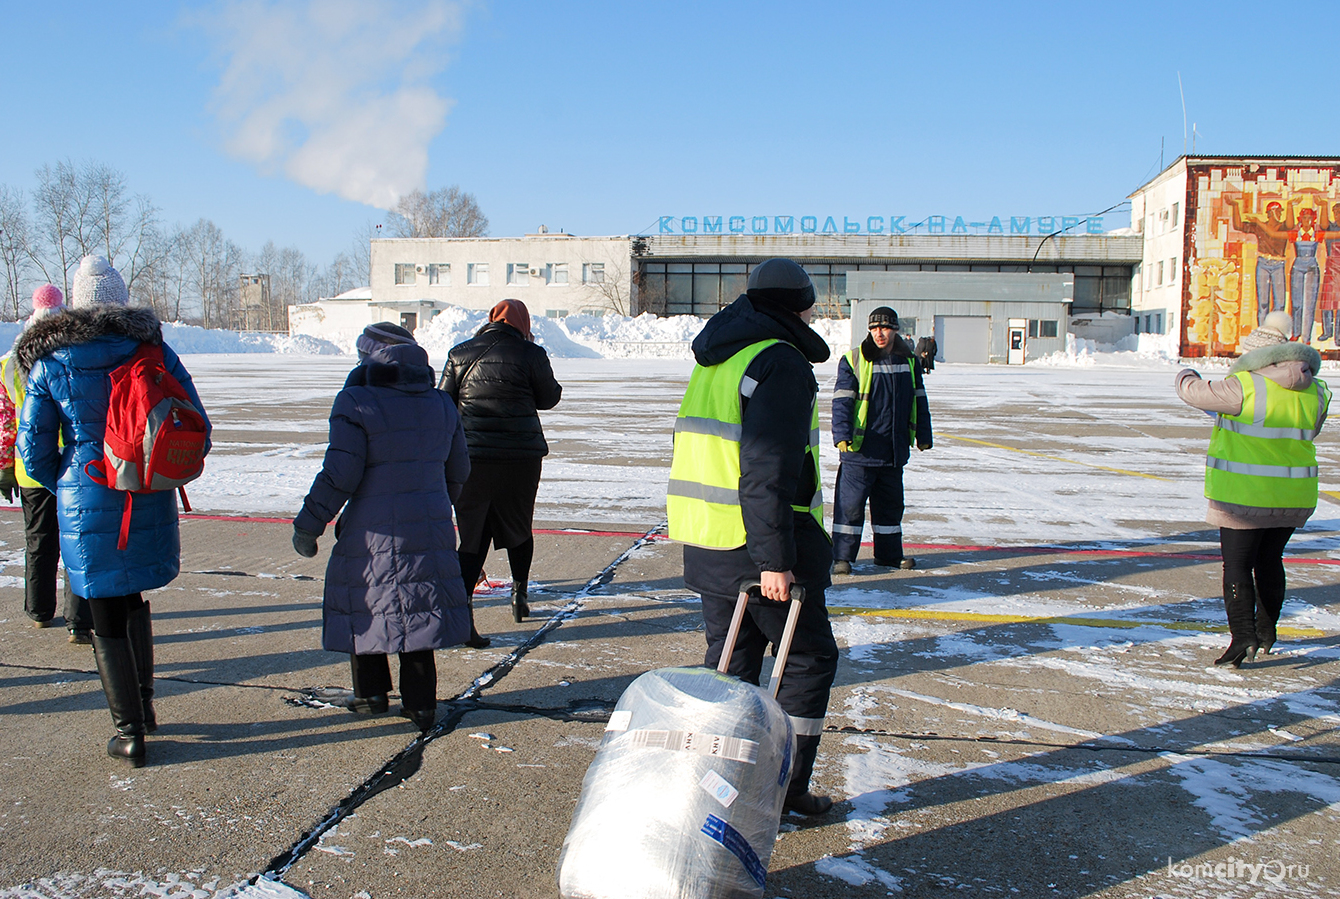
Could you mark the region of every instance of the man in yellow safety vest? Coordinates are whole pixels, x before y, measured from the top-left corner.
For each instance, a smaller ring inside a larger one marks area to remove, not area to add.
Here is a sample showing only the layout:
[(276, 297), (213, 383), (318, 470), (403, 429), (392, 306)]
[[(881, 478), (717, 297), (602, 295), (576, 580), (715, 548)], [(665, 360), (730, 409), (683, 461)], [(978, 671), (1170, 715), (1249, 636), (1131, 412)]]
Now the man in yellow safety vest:
[(671, 537), (684, 543), (684, 584), (701, 595), (707, 643), (706, 664), (714, 667), (722, 656), (738, 589), (745, 581), (760, 580), (766, 601), (750, 606), (733, 651), (729, 672), (757, 685), (767, 645), (780, 642), (791, 584), (800, 584), (807, 591), (777, 699), (792, 721), (797, 737), (797, 753), (784, 808), (803, 815), (820, 815), (830, 810), (833, 800), (808, 789), (839, 657), (823, 595), (830, 583), (831, 545), (822, 524), (816, 382), (811, 365), (829, 358), (829, 346), (807, 323), (816, 295), (806, 271), (788, 259), (771, 259), (753, 267), (745, 294), (710, 319), (692, 345), (697, 362), (676, 421), (673, 461), (667, 501)]

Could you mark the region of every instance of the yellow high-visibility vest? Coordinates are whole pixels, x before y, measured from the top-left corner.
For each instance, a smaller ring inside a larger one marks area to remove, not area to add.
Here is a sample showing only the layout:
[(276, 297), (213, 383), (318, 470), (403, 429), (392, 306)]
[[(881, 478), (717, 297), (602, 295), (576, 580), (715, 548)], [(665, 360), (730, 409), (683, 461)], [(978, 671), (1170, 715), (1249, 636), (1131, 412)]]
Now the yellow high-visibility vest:
[(1257, 508), (1315, 508), (1318, 497), (1318, 469), (1314, 441), (1321, 415), (1328, 407), (1331, 394), (1325, 382), (1317, 378), (1306, 390), (1290, 390), (1255, 372), (1239, 372), (1234, 374), (1243, 388), (1243, 405), (1240, 414), (1217, 416), (1206, 460), (1205, 496), (1213, 500)]
[[(858, 390), (854, 397), (856, 402), (853, 424), (853, 434), (850, 444), (851, 452), (858, 452), (863, 443), (867, 423), (875, 363), (866, 359), (859, 346), (848, 351), (845, 358), (858, 379)], [(917, 381), (916, 368), (911, 359), (907, 359), (905, 364), (912, 379), (913, 395), (909, 421), (909, 444), (915, 444), (917, 420), (917, 405), (916, 398), (920, 388)], [(891, 365), (897, 370), (903, 363), (882, 362), (881, 364)], [(847, 391), (835, 392), (835, 398), (850, 395)], [(895, 358), (890, 354), (889, 359)]]
[[(21, 414), (26, 391), (26, 382), (19, 374), (19, 366), (12, 353), (0, 357), (0, 388), (6, 391), (15, 407), (16, 428)], [(15, 462), (15, 477), (20, 487), (32, 488), (42, 486), (28, 475), (16, 445), (14, 454)]]
[[(751, 395), (756, 384), (744, 374), (757, 354), (780, 341), (773, 339), (752, 344), (716, 366), (695, 366), (676, 420), (673, 457), (667, 499), (670, 538), (681, 542), (712, 549), (732, 549), (746, 544), (746, 532), (739, 498), (740, 444), (742, 429), (743, 399)], [(806, 452), (812, 463), (816, 490), (808, 506), (792, 504), (792, 510), (810, 513), (823, 528), (822, 494), (819, 464), (819, 429), (817, 401), (812, 407), (810, 438)]]

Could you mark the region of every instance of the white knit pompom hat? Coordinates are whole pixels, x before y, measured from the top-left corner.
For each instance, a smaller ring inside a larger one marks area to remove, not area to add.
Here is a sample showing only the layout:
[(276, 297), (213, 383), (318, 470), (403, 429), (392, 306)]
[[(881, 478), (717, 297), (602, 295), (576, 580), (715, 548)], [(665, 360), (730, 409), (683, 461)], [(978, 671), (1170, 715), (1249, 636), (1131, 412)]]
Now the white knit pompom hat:
[(73, 278), (71, 290), (71, 305), (76, 308), (83, 308), (101, 305), (111, 305), (124, 306), (129, 304), (129, 293), (122, 277), (103, 256), (90, 255), (83, 258)]
[(1268, 314), (1263, 323), (1240, 341), (1241, 348), (1246, 351), (1287, 342), (1292, 329), (1292, 319), (1286, 312), (1276, 311)]

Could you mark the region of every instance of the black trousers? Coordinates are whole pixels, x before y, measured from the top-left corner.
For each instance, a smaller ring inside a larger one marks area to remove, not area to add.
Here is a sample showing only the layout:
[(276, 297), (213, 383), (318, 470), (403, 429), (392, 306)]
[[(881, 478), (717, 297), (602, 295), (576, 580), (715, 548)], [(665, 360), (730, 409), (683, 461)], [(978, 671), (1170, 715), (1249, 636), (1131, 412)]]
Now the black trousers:
[(833, 525), (833, 555), (836, 560), (853, 561), (857, 558), (865, 515), (865, 505), (869, 502), (874, 542), (874, 556), (878, 561), (896, 563), (904, 558), (901, 523), (905, 507), (903, 479), (903, 469), (894, 465), (872, 466), (841, 463), (836, 482)]
[[(25, 543), (25, 613), (34, 621), (48, 621), (54, 617), (57, 604), (57, 577), (60, 554), (56, 496), (41, 486), (18, 488), (24, 515)], [(72, 630), (93, 630), (93, 620), (86, 600), (72, 593), (67, 576), (64, 586), (64, 616), (66, 627)]]
[[(829, 622), (824, 593), (822, 588), (808, 590), (797, 625), (777, 698), (778, 703), (791, 718), (797, 737), (797, 757), (787, 795), (799, 795), (807, 792), (817, 753), (832, 685), (838, 665), (839, 651)], [(761, 601), (748, 606), (727, 672), (758, 686), (765, 653), (770, 643), (775, 648), (780, 641), (790, 604)], [(722, 656), (738, 594), (702, 593), (702, 603), (707, 643), (705, 665), (715, 668)]]
[(96, 598), (85, 600), (90, 608), (92, 621), (92, 628), (98, 637), (116, 639), (128, 639), (128, 621), (130, 613), (147, 604), (140, 592), (131, 595)]
[(1239, 529), (1222, 527), (1220, 531), (1221, 549), (1223, 560), (1223, 587), (1226, 594), (1234, 584), (1254, 584), (1258, 594), (1266, 596), (1278, 595), (1282, 598), (1285, 587), (1285, 571), (1281, 556), (1294, 530), (1290, 528)]
[[(435, 710), (437, 704), (436, 692), (437, 680), (434, 654), (432, 650), (399, 653), (400, 673), (400, 691), (404, 708), (411, 711)], [(354, 695), (361, 698), (388, 694), (392, 688), (388, 657), (384, 654), (351, 654), (351, 670)]]

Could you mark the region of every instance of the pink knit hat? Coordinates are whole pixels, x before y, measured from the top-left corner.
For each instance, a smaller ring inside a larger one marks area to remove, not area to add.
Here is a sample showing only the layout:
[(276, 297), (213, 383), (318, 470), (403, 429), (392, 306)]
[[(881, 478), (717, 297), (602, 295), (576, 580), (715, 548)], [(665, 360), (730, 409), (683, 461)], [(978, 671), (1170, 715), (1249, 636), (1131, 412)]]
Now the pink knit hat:
[(48, 283), (37, 288), (34, 292), (32, 299), (33, 315), (34, 319), (38, 319), (63, 308), (63, 295), (60, 289), (54, 285)]

